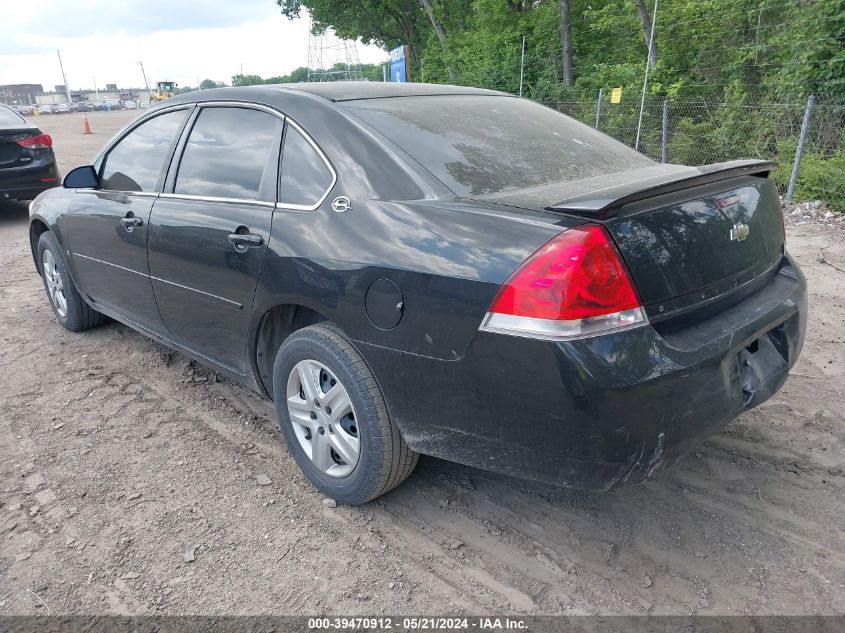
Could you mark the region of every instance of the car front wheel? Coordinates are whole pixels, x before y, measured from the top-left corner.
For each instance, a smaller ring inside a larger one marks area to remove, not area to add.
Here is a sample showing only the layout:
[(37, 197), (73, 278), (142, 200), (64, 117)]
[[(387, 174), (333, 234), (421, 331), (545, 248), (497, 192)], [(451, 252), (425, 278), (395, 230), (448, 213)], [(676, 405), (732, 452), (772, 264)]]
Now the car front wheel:
[(353, 505), (364, 503), (381, 495), (398, 485), (412, 472), (418, 460), (418, 454), (409, 448), (390, 418), (382, 393), (369, 367), (341, 330), (330, 324), (318, 324), (299, 330), (288, 337), (279, 349), (274, 366), (274, 398), (281, 431), (300, 468), (318, 489), (339, 502)]
[(98, 325), (104, 321), (105, 316), (90, 307), (75, 288), (58, 242), (53, 234), (48, 231), (42, 234), (39, 239), (37, 252), (40, 271), (50, 304), (57, 319), (62, 326), (71, 331), (76, 332), (87, 330)]

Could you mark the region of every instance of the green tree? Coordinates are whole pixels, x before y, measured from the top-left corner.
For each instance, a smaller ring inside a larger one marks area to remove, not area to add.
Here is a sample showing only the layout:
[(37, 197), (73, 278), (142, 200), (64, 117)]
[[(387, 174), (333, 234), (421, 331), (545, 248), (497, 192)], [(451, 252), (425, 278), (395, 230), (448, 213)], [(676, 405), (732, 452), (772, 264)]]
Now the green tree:
[(237, 74), (232, 77), (232, 86), (244, 86), (257, 85), (265, 83), (264, 79), (260, 75), (250, 74), (245, 75), (241, 74)]
[[(413, 80), (471, 85), (515, 93), (519, 89), (522, 40), (525, 36), (524, 96), (549, 103), (587, 122), (594, 117), (597, 91), (623, 87), (623, 103), (603, 108), (602, 127), (625, 142), (633, 143), (647, 57), (652, 53), (642, 145), (652, 155), (659, 153), (661, 109), (664, 96), (685, 109), (671, 109), (670, 160), (696, 163), (739, 157), (779, 157), (785, 165), (792, 162), (784, 142), (795, 137), (808, 93), (818, 95), (820, 105), (814, 114), (807, 173), (800, 182), (803, 196), (815, 195), (825, 181), (840, 183), (832, 170), (841, 169), (845, 146), (840, 105), (845, 97), (845, 0), (660, 0), (656, 20), (652, 25), (653, 0), (275, 0), (290, 19), (306, 7), (313, 17), (315, 31), (331, 27), (341, 37), (361, 40), (389, 49), (401, 43), (411, 46)], [(377, 65), (364, 70), (367, 79), (380, 80), (381, 68)], [(299, 80), (306, 80), (307, 71), (300, 68)], [(653, 29), (654, 49), (647, 47)], [(294, 80), (286, 75), (273, 81)]]
[(339, 37), (353, 40), (359, 38), (365, 43), (378, 45), (388, 50), (402, 43), (409, 45), (413, 58), (423, 46), (427, 34), (426, 25), (428, 20), (418, 0), (359, 0), (352, 2), (345, 0), (276, 0), (283, 14), (290, 19), (298, 18), (302, 8), (307, 8), (314, 22), (313, 27), (317, 33), (329, 28), (333, 29)]
[(307, 80), (308, 71), (307, 67), (298, 67), (287, 75), (279, 75), (267, 78), (262, 83), (271, 84), (290, 83), (303, 82)]
[(788, 6), (783, 14), (790, 28), (773, 30), (771, 41), (767, 42), (771, 51), (773, 64), (780, 72), (766, 74), (773, 89), (782, 94), (792, 92), (793, 86), (801, 86), (805, 94), (845, 96), (845, 3), (841, 0), (816, 0), (812, 2), (797, 2)]

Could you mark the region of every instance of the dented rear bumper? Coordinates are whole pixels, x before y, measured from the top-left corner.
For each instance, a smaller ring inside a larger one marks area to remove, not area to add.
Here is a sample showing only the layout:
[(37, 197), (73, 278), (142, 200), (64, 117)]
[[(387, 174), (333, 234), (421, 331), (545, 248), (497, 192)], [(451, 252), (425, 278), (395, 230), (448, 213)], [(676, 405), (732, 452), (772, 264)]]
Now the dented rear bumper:
[(737, 304), (694, 325), (663, 335), (650, 326), (574, 341), (554, 343), (480, 332), (463, 359), (446, 361), (364, 345), (360, 347), (384, 390), (390, 412), (409, 445), (419, 452), (496, 472), (561, 485), (600, 490), (641, 481), (684, 455), (743, 412), (771, 397), (783, 384), (803, 345), (806, 322), (806, 282), (788, 255), (766, 285)]

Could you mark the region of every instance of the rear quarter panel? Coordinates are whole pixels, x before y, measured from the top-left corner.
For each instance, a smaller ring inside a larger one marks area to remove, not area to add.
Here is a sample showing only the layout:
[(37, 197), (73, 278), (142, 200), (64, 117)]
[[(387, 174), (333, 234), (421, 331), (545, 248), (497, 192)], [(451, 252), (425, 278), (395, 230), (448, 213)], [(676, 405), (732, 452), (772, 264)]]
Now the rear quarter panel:
[[(351, 210), (338, 214), (325, 205), (315, 212), (275, 211), (269, 249), (259, 282), (255, 303), (257, 320), (269, 308), (282, 303), (298, 303), (311, 308), (338, 324), (353, 340), (439, 359), (456, 360), (464, 355), (498, 289), (523, 260), (564, 228), (559, 217), (551, 214), (497, 210), (466, 203), (354, 201)], [(372, 324), (365, 310), (365, 296), (371, 284), (382, 277), (398, 285), (403, 301), (401, 321), (393, 328), (385, 331)], [(336, 187), (329, 199), (343, 190)]]

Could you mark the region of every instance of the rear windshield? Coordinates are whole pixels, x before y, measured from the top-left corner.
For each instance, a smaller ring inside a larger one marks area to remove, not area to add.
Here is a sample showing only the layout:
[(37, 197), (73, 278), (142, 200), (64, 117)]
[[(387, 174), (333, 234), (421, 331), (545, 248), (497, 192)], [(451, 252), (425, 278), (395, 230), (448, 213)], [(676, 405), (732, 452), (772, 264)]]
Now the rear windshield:
[(11, 125), (18, 125), (22, 123), (25, 123), (25, 119), (9, 108), (8, 107), (0, 106), (0, 124)]
[(527, 100), (503, 96), (443, 95), (359, 100), (342, 104), (409, 154), (457, 194), (464, 196), (490, 194), (576, 180), (651, 165), (653, 161), (605, 135), (558, 112)]

